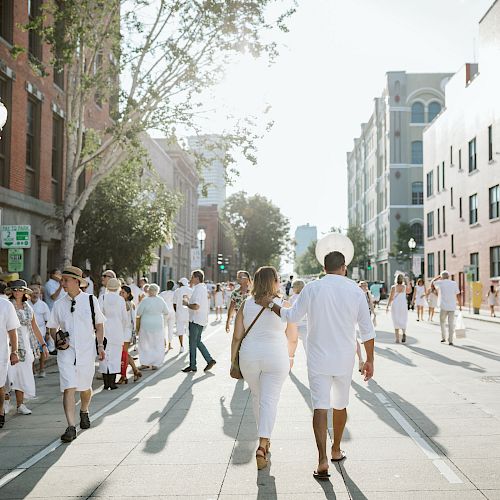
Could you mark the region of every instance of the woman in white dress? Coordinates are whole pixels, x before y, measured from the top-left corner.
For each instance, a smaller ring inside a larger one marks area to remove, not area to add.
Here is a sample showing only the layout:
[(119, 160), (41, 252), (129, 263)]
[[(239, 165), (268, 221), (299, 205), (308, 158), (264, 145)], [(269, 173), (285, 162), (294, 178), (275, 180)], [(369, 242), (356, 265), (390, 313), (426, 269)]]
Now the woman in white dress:
[(158, 296), (159, 286), (153, 283), (148, 288), (148, 294), (139, 304), (137, 311), (138, 348), (141, 365), (140, 369), (145, 369), (149, 367), (154, 371), (163, 363), (164, 355), (164, 323), (169, 312), (167, 305), (163, 299)]
[[(130, 345), (134, 342), (136, 319), (136, 308), (131, 287), (124, 284), (121, 288), (120, 295), (125, 301), (127, 313), (127, 326), (125, 329), (125, 334), (123, 346), (121, 370), (121, 377), (118, 384), (128, 384), (127, 373), (127, 367), (131, 366), (134, 374), (133, 381), (135, 382), (143, 375), (136, 367), (133, 356), (129, 352)], [(126, 356), (127, 363), (123, 362)]]
[(123, 346), (126, 330), (128, 326), (128, 319), (125, 301), (119, 294), (121, 286), (120, 280), (116, 278), (111, 278), (107, 281), (106, 288), (106, 292), (99, 297), (99, 305), (103, 314), (106, 318), (105, 327), (105, 332), (106, 344), (105, 349), (106, 355), (104, 359), (99, 362), (99, 372), (103, 374), (104, 390), (117, 389), (116, 380), (116, 374), (121, 373), (121, 365)]
[[(280, 319), (269, 309), (260, 306), (255, 302), (274, 295), (276, 304), (283, 305), (283, 300), (278, 297), (280, 285), (279, 276), (275, 267), (260, 267), (255, 274), (252, 294), (239, 309), (236, 317), (230, 359), (235, 360), (238, 342), (243, 338), (239, 354), (239, 361), (241, 372), (251, 391), (254, 415), (257, 423), (259, 440), (259, 445), (256, 453), (257, 469), (266, 468), (271, 435), (276, 420), (277, 408), (282, 387), (292, 366), (298, 339), (298, 334), (295, 325), (290, 324), (286, 327)], [(256, 318), (255, 322), (246, 336), (246, 332)]]
[(172, 280), (168, 280), (166, 284), (166, 290), (160, 293), (159, 296), (166, 302), (169, 312), (167, 319), (165, 323), (165, 345), (167, 352), (172, 349), (172, 341), (174, 337), (175, 317), (175, 313), (173, 305), (174, 299), (174, 292), (175, 282)]
[(17, 413), (25, 415), (29, 415), (33, 412), (25, 406), (24, 398), (30, 399), (34, 398), (36, 394), (35, 381), (33, 371), (33, 363), (35, 359), (35, 355), (39, 356), (38, 343), (42, 346), (43, 352), (47, 358), (49, 355), (48, 348), (36, 322), (34, 311), (28, 303), (28, 295), (31, 291), (24, 280), (16, 280), (9, 283), (9, 287), (6, 291), (12, 294), (11, 300), (16, 311), (21, 326), (17, 329), (18, 343), (18, 351), (19, 363), (8, 366), (8, 378), (10, 382), (10, 387), (15, 390), (17, 406)]
[(213, 293), (215, 310), (216, 314), (216, 321), (221, 321), (222, 319), (222, 309), (224, 304), (224, 300), (222, 288), (220, 283), (217, 283), (216, 287)]
[(490, 316), (492, 317), (496, 317), (495, 310), (495, 306), (497, 305), (498, 291), (496, 290), (494, 285), (490, 285), (490, 289), (488, 291), (487, 296), (487, 300), (490, 310)]
[(406, 342), (406, 331), (408, 319), (408, 307), (406, 295), (411, 292), (411, 287), (408, 280), (404, 278), (403, 274), (398, 274), (395, 280), (395, 284), (392, 286), (386, 310), (387, 312), (391, 306), (391, 314), (395, 332), (395, 338), (396, 344), (400, 342), (399, 333), (400, 329), (402, 332), (402, 343)]
[(425, 305), (426, 307), (426, 296), (427, 292), (425, 286), (423, 278), (419, 278), (414, 289), (412, 301), (416, 307), (417, 311), (417, 321), (423, 320), (424, 310)]
[[(298, 336), (302, 343), (305, 350), (307, 346), (307, 315), (305, 315), (303, 319), (298, 323), (296, 325), (298, 332)], [(292, 282), (292, 289), (293, 293), (289, 299), (289, 302), (291, 306), (294, 304), (305, 285), (305, 281), (298, 279)]]
[(432, 282), (426, 294), (427, 299), (428, 309), (428, 321), (433, 321), (434, 313), (438, 303), (438, 291)]

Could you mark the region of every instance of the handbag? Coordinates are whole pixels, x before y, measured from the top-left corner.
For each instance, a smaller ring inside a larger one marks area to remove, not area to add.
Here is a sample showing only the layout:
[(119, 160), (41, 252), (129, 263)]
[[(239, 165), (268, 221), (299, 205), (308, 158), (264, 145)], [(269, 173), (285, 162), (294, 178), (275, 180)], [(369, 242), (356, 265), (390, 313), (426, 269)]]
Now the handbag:
[(239, 362), (239, 353), (242, 343), (244, 339), (248, 334), (255, 323), (266, 308), (267, 307), (262, 307), (262, 308), (252, 322), (242, 337), (239, 341), (236, 352), (234, 360), (232, 360), (231, 365), (230, 374), (231, 378), (238, 379), (244, 379), (240, 369)]

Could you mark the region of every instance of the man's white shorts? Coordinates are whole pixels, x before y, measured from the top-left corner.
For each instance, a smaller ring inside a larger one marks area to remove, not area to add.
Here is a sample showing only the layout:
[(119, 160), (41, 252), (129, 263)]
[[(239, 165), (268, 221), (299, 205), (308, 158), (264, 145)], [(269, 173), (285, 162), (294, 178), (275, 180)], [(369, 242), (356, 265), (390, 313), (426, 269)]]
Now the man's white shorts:
[(73, 388), (77, 391), (85, 391), (91, 388), (95, 371), (95, 364), (76, 365), (67, 363), (58, 363), (60, 379), (60, 389), (62, 393), (64, 390)]
[(352, 377), (352, 372), (344, 375), (336, 376), (323, 374), (311, 373), (309, 371), (308, 375), (313, 409), (328, 409), (333, 408), (339, 410), (346, 408), (349, 402), (349, 394)]

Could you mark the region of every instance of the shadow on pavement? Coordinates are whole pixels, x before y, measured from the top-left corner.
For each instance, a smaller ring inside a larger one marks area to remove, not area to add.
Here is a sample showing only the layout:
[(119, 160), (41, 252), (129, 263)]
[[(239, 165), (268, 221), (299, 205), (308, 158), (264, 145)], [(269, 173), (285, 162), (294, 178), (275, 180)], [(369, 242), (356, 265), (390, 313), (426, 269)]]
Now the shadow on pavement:
[(365, 496), (354, 481), (350, 477), (346, 470), (343, 462), (335, 463), (335, 466), (342, 476), (344, 480), (345, 486), (349, 493), (349, 497), (354, 500), (368, 500), (368, 497)]
[[(441, 363), (459, 367), (476, 372), (480, 373), (484, 373), (486, 370), (482, 367), (474, 363), (466, 361), (458, 361), (433, 351), (419, 347), (409, 345), (408, 348), (421, 355), (434, 360)], [(446, 344), (442, 344), (446, 348), (452, 348), (456, 346), (449, 346)]]
[(458, 345), (454, 346), (459, 349), (465, 350), (473, 353), (487, 358), (496, 361), (500, 361), (500, 355), (492, 351), (478, 347), (469, 345), (464, 345), (456, 346)]
[[(376, 329), (376, 344), (396, 344), (395, 339), (395, 333), (390, 331)], [(409, 335), (407, 330), (406, 335), (406, 344), (413, 344), (417, 343), (418, 341), (417, 339)], [(401, 338), (401, 333), (400, 336)]]
[(391, 361), (397, 362), (407, 366), (417, 367), (416, 366), (411, 359), (397, 351), (389, 347), (385, 348), (382, 348), (375, 346), (375, 350), (376, 354), (381, 356)]
[(238, 401), (246, 398), (247, 404), (250, 397), (250, 388), (244, 389), (244, 380), (241, 379), (236, 382), (229, 406), (230, 412), (225, 405), (225, 397), (220, 397), (220, 405), (221, 415), (224, 421), (223, 430), (225, 434), (235, 439), (235, 447), (231, 456), (232, 461), (236, 455), (238, 458), (238, 463), (248, 463), (253, 459), (254, 448), (249, 440), (238, 440), (239, 429), (240, 425), (235, 425), (235, 422), (242, 422), (244, 417), (244, 412), (240, 415), (238, 410)]
[(274, 500), (278, 498), (277, 493), (275, 481), (275, 477), (271, 473), (271, 469), (272, 465), (270, 460), (268, 466), (264, 469), (257, 472), (257, 477), (256, 481), (258, 489), (257, 500)]

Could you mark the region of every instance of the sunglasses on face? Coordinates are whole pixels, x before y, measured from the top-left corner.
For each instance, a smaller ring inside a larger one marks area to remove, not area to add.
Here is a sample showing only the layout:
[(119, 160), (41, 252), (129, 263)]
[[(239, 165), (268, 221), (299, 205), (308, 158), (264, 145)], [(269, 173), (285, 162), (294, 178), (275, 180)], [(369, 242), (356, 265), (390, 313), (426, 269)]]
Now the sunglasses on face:
[(15, 288), (11, 290), (13, 291), (11, 292), (24, 292), (24, 290), (22, 289)]
[(73, 299), (71, 302), (71, 305), (70, 312), (73, 313), (75, 309), (76, 304), (76, 300)]

